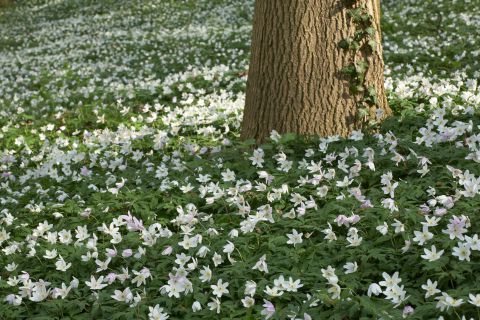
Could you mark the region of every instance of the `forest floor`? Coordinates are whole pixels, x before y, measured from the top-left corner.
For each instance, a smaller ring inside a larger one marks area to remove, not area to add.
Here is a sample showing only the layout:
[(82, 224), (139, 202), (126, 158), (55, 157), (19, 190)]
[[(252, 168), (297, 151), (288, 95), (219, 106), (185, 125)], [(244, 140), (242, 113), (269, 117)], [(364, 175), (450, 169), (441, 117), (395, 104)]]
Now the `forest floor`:
[(383, 32), (388, 96), (394, 115), (373, 131), (353, 133), (349, 138), (308, 138), (272, 135), (268, 143), (258, 147), (239, 139), (249, 54), (253, 0), (147, 0), (143, 1), (87, 0), (20, 1), (0, 8), (0, 319), (403, 319), (480, 319), (480, 196), (480, 94), (477, 81), (480, 75), (480, 9), (475, 0), (383, 0)]

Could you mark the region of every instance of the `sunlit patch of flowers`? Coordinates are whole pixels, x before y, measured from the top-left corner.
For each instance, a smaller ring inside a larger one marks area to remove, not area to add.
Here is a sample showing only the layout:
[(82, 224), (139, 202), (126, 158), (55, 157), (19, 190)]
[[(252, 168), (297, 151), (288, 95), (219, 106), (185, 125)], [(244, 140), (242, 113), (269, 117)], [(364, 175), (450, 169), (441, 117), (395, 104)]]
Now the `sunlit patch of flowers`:
[[(463, 69), (447, 61), (468, 62), (479, 53), (448, 52), (449, 34), (429, 34), (417, 38), (414, 26), (392, 32), (390, 27), (401, 22), (396, 15), (415, 14), (426, 19), (430, 11), (427, 5), (413, 1), (386, 1), (387, 86), (396, 116), (374, 132), (355, 131), (347, 138), (305, 139), (272, 131), (269, 142), (260, 146), (239, 140), (245, 86), (252, 1), (151, 1), (118, 6), (99, 2), (98, 6), (70, 7), (63, 1), (21, 7), (33, 19), (24, 26), (14, 22), (17, 13), (8, 10), (0, 19), (0, 91), (0, 315), (4, 318), (29, 318), (35, 315), (94, 319), (208, 319), (223, 317), (251, 319), (406, 318), (476, 318), (480, 309), (480, 294), (476, 280), (480, 247), (478, 215), (480, 184), (480, 132), (478, 112), (480, 97), (474, 63)], [(439, 1), (439, 11), (450, 2), (454, 5), (444, 24), (449, 30), (457, 19), (468, 28), (477, 24), (468, 1)], [(430, 61), (411, 65), (388, 62), (414, 53), (421, 47)], [(450, 75), (437, 70), (438, 60), (454, 71)], [(30, 28), (29, 36), (19, 37), (21, 28)]]

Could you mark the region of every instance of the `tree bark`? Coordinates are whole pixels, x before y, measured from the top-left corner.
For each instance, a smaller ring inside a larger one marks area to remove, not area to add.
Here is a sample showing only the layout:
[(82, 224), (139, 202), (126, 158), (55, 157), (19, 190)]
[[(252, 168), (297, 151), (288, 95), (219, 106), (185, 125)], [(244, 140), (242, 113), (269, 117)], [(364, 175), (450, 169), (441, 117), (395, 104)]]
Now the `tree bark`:
[[(274, 130), (283, 133), (291, 132), (300, 134), (325, 136), (336, 135), (346, 136), (353, 130), (360, 128), (363, 122), (358, 115), (361, 108), (368, 110), (370, 116), (374, 118), (376, 109), (382, 109), (385, 116), (390, 113), (384, 90), (384, 65), (381, 45), (379, 0), (256, 0), (254, 12), (251, 59), (248, 75), (244, 116), (242, 126), (242, 138), (254, 138), (260, 143)], [(352, 38), (359, 27), (348, 13), (349, 9), (358, 8), (363, 2), (365, 11), (372, 17), (372, 27), (377, 30), (373, 36), (377, 43), (375, 52), (366, 41), (362, 41), (360, 49), (353, 52), (349, 49), (341, 48), (339, 44), (343, 39)], [(363, 101), (364, 93), (351, 91), (352, 76), (341, 71), (346, 67), (361, 60), (368, 64), (363, 84), (365, 88), (375, 87), (377, 98), (375, 105)]]

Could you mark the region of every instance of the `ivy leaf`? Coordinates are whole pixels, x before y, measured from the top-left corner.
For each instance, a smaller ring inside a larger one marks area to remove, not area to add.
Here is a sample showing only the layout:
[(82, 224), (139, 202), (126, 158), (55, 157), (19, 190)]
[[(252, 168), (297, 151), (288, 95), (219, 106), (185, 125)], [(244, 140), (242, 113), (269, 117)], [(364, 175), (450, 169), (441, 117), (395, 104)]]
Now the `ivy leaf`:
[(358, 111), (359, 116), (362, 117), (367, 117), (369, 114), (369, 112), (367, 108), (360, 108)]
[(346, 39), (342, 39), (339, 43), (339, 47), (343, 49), (349, 49), (351, 45), (352, 41), (352, 39), (350, 38), (344, 38)]
[(376, 29), (373, 27), (369, 27), (364, 30), (366, 31), (368, 35), (373, 36), (376, 34)]
[(355, 66), (356, 72), (360, 75), (364, 74), (366, 72), (368, 65), (365, 61), (360, 61), (362, 62), (358, 62)]

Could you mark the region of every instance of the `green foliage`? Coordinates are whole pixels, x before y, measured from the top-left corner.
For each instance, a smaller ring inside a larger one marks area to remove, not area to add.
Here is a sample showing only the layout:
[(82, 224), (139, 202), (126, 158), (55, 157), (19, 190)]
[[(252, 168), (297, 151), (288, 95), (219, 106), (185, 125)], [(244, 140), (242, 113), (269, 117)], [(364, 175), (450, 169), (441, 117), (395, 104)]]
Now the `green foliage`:
[[(395, 115), (360, 137), (324, 139), (287, 134), (259, 146), (253, 141), (238, 140), (249, 47), (248, 42), (252, 0), (146, 1), (27, 1), (0, 13), (0, 81), (20, 83), (2, 91), (13, 98), (1, 98), (0, 109), (0, 239), (4, 228), (9, 238), (0, 242), (0, 319), (148, 319), (149, 307), (160, 306), (173, 319), (261, 319), (265, 298), (276, 306), (272, 319), (304, 318), (306, 313), (313, 319), (403, 319), (403, 307), (415, 308), (409, 319), (478, 317), (478, 307), (468, 302), (470, 294), (478, 294), (479, 251), (472, 249), (470, 262), (451, 254), (461, 241), (444, 234), (453, 216), (469, 218), (468, 236), (480, 234), (479, 214), (480, 196), (462, 197), (464, 177), (480, 175), (479, 163), (470, 157), (478, 147), (477, 87), (471, 84), (478, 66), (474, 53), (461, 60), (462, 51), (474, 47), (467, 36), (476, 32), (466, 13), (475, 10), (474, 2), (428, 1), (414, 4), (403, 1), (386, 1), (384, 29), (388, 38), (386, 56), (391, 71), (389, 102)], [(344, 51), (375, 50), (375, 30), (363, 6), (348, 11), (358, 31), (338, 44)], [(50, 281), (49, 289), (72, 286), (65, 298), (49, 296), (39, 302), (32, 301), (27, 293), (18, 307), (4, 300), (10, 294), (19, 294), (24, 270), (33, 282)], [(175, 298), (159, 291), (179, 268), (176, 255), (184, 253), (199, 263), (187, 272), (194, 291)], [(412, 239), (426, 221), (421, 207), (427, 203), (431, 211), (441, 208), (439, 196), (455, 198), (455, 203), (430, 231), (435, 235), (422, 246)], [(378, 102), (375, 88), (363, 85), (368, 64), (358, 60), (341, 71), (352, 80), (351, 91), (363, 95), (364, 102), (371, 106)], [(384, 280), (383, 272), (391, 276), (397, 271), (407, 294), (400, 303), (391, 303), (384, 294), (368, 296), (369, 285)], [(428, 280), (437, 281), (439, 290), (464, 303), (441, 311), (434, 296), (426, 298), (423, 286)], [(299, 280), (303, 286), (274, 297), (264, 292), (282, 277)], [(116, 280), (102, 290), (90, 289), (85, 281), (112, 273), (123, 274), (127, 268), (130, 279)], [(220, 279), (229, 282), (229, 293), (222, 296), (220, 313), (208, 309), (213, 297), (212, 286)], [(164, 233), (149, 244), (147, 235), (125, 223), (128, 214), (142, 222), (143, 232), (158, 223)], [(382, 176), (390, 172), (397, 185), (392, 198), (399, 211), (386, 208), (381, 202), (390, 197), (383, 189)], [(194, 229), (171, 222), (191, 204), (199, 211)], [(210, 251), (204, 258), (197, 254), (200, 246), (186, 249), (179, 244), (186, 234), (199, 235)], [(261, 219), (249, 233), (241, 231), (241, 222), (260, 215), (260, 208), (267, 205), (272, 209), (272, 221)], [(243, 304), (247, 280), (256, 282), (255, 305), (246, 309)], [(341, 290), (337, 298), (330, 291), (332, 286), (321, 270), (333, 267)], [(451, 25), (439, 35), (437, 18), (452, 10), (456, 28)], [(114, 291), (129, 288), (139, 302), (113, 300)], [(46, 234), (71, 230), (72, 242), (53, 241)], [(444, 254), (431, 263), (421, 257), (433, 245)], [(131, 280), (144, 267), (153, 275), (139, 286)], [(114, 247), (118, 252), (105, 270), (97, 271), (97, 259), (102, 263)], [(361, 217), (355, 225), (338, 225), (339, 215)], [(348, 232), (355, 227), (362, 240), (358, 246), (350, 246)], [(456, 71), (465, 60), (469, 66), (445, 82), (441, 71)], [(210, 283), (200, 280), (202, 266), (209, 266), (213, 272)], [(265, 254), (269, 273), (252, 269)], [(76, 241), (77, 227), (87, 227), (88, 240)], [(121, 241), (116, 242), (103, 226), (120, 229)], [(55, 264), (61, 255), (72, 267), (60, 272)], [(252, 164), (252, 153), (262, 148), (262, 166)], [(302, 242), (288, 244), (293, 229), (302, 234)], [(404, 25), (405, 12), (414, 16), (419, 26)], [(214, 268), (212, 258), (214, 251), (222, 255), (224, 262)], [(223, 249), (229, 240), (236, 246), (229, 259)], [(417, 49), (418, 37), (428, 40), (429, 50)], [(13, 51), (32, 59), (9, 62)], [(353, 194), (357, 190), (373, 205), (363, 205)], [(358, 269), (350, 274), (343, 266), (356, 261)], [(463, 178), (455, 178), (447, 166), (461, 170)], [(366, 119), (370, 111), (362, 105), (358, 116)], [(329, 224), (337, 240), (325, 239)], [(295, 193), (307, 199), (298, 204), (291, 200)], [(19, 243), (21, 249), (9, 255), (7, 249)], [(228, 169), (236, 174), (233, 180), (223, 178)], [(58, 251), (54, 260), (44, 256), (53, 249)], [(192, 303), (199, 302), (203, 309), (193, 313)], [(397, 220), (404, 224), (404, 231), (395, 232)], [(53, 226), (46, 232), (37, 231), (45, 223)], [(463, 33), (463, 37), (443, 38), (455, 32)], [(352, 7), (361, 1), (351, 0), (344, 3)], [(307, 167), (320, 163), (320, 172)], [(435, 74), (433, 80), (416, 74)], [(342, 186), (344, 179), (353, 180), (348, 187)], [(130, 248), (136, 256), (121, 254)], [(422, 161), (426, 161), (428, 172), (423, 171)], [(371, 163), (365, 154), (374, 153)], [(330, 168), (336, 175), (327, 179)], [(322, 196), (319, 187), (329, 188)], [(52, 58), (54, 48), (62, 51)], [(213, 65), (227, 65), (215, 71)], [(198, 181), (208, 174), (208, 182)], [(386, 224), (387, 232), (378, 231)], [(78, 288), (71, 282), (78, 278)]]

